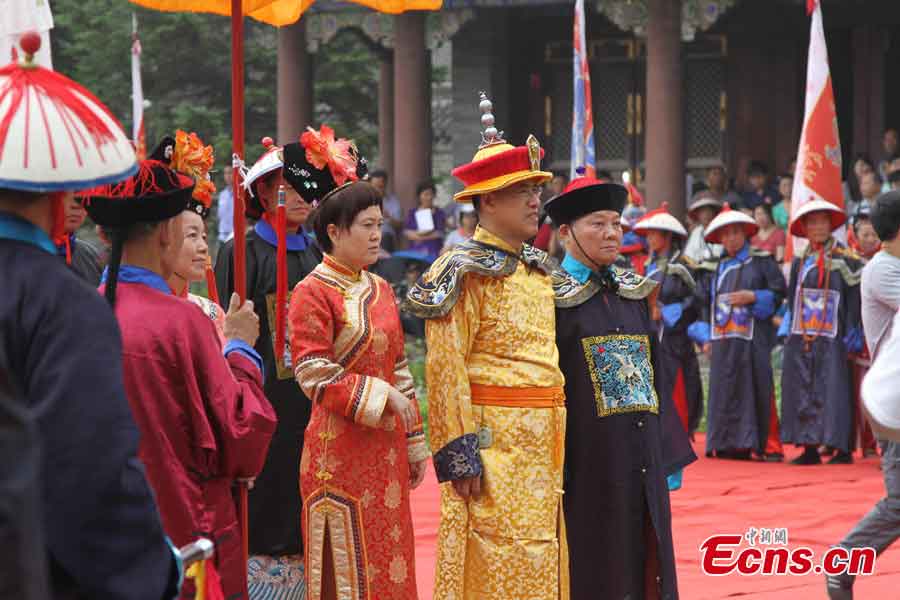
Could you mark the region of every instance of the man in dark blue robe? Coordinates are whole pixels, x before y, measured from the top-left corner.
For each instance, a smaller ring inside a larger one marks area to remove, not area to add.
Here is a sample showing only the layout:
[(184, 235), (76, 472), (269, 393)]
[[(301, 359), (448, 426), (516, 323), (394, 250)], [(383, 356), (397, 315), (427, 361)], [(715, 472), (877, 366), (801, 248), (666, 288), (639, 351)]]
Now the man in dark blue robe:
[(41, 450), (40, 469), (43, 525), (51, 585), (55, 598), (159, 599), (175, 597), (178, 587), (179, 571), (161, 525), (154, 499), (137, 457), (138, 435), (123, 388), (120, 335), (113, 314), (104, 300), (61, 261), (47, 231), (24, 216), (45, 215), (39, 222), (52, 222), (51, 195), (0, 190), (0, 267), (4, 280), (4, 293), (0, 295), (0, 340), (13, 384), (21, 391), (25, 408), (36, 420)]
[(698, 304), (703, 307), (701, 319), (690, 326), (688, 332), (693, 339), (708, 349), (711, 355), (706, 444), (706, 455), (724, 458), (748, 459), (754, 454), (772, 462), (783, 460), (783, 452), (779, 439), (771, 356), (776, 339), (772, 317), (784, 298), (785, 281), (779, 267), (771, 255), (751, 248), (747, 240), (757, 229), (755, 222), (740, 211), (725, 209), (707, 226), (706, 241), (724, 245), (723, 257), (716, 263), (704, 264), (707, 274), (699, 278), (696, 295)]
[(680, 222), (668, 212), (666, 204), (648, 213), (637, 222), (635, 229), (647, 238), (650, 254), (646, 264), (645, 275), (659, 284), (656, 306), (651, 307), (651, 314), (658, 325), (659, 353), (659, 378), (657, 388), (670, 395), (686, 430), (692, 437), (703, 417), (703, 391), (699, 365), (693, 343), (687, 334), (687, 327), (696, 320), (699, 310), (695, 296), (696, 284), (693, 274), (699, 265), (682, 253), (682, 246), (688, 234)]
[(852, 379), (848, 353), (862, 351), (863, 341), (860, 304), (860, 282), (863, 263), (856, 255), (831, 237), (832, 232), (843, 224), (846, 218), (841, 209), (819, 199), (803, 205), (791, 222), (791, 234), (810, 240), (808, 250), (793, 260), (788, 297), (790, 311), (782, 323), (780, 333), (786, 336), (782, 377), (782, 438), (784, 442), (805, 446), (805, 452), (793, 462), (802, 465), (820, 464), (819, 446), (823, 445), (836, 451), (829, 464), (851, 464), (854, 427)]
[(567, 254), (554, 279), (557, 308), (557, 344), (560, 354), (560, 366), (566, 378), (567, 419), (564, 509), (568, 536), (572, 600), (600, 599), (678, 599), (667, 477), (696, 459), (670, 398), (656, 390), (658, 345), (655, 325), (650, 317), (648, 301), (657, 285), (642, 276), (613, 267), (623, 238), (619, 218), (628, 193), (620, 186), (582, 177), (573, 181), (562, 194), (548, 203), (547, 209), (559, 229)]

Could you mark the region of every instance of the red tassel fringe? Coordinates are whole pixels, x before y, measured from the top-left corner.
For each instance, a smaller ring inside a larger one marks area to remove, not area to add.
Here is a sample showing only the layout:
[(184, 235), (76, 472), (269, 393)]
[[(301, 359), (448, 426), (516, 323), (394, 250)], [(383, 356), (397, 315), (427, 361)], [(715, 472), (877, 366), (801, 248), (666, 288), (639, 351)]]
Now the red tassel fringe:
[(287, 251), (286, 230), (287, 226), (285, 205), (280, 201), (277, 210), (277, 221), (276, 225), (277, 243), (277, 256), (276, 301), (275, 348), (277, 361), (282, 361), (285, 343), (285, 325), (287, 308), (286, 304), (287, 288)]
[[(178, 189), (183, 189), (194, 185), (193, 180), (185, 175), (175, 172), (159, 161), (149, 159), (140, 162), (138, 171), (135, 175), (117, 183), (82, 191), (77, 194), (85, 197), (96, 196), (115, 198), (132, 198), (141, 196), (166, 193)], [(161, 176), (165, 178), (162, 182), (156, 178)]]
[[(33, 89), (43, 112), (42, 96), (56, 106), (65, 121), (74, 119), (81, 123), (98, 148), (105, 143), (115, 140), (114, 132), (94, 110), (98, 109), (106, 114), (113, 123), (121, 126), (115, 118), (101, 102), (84, 87), (53, 71), (37, 66), (24, 68), (15, 62), (0, 68), (0, 76), (9, 77), (0, 91), (0, 104), (11, 94), (11, 102), (4, 116), (0, 121), (0, 158), (2, 158), (6, 140), (13, 118), (17, 115), (22, 102), (25, 102), (26, 110), (30, 110), (31, 96), (28, 89)], [(51, 137), (51, 133), (44, 118), (47, 137)], [(23, 155), (27, 157), (27, 146), (23, 151)], [(95, 103), (93, 108), (88, 102)]]
[(220, 306), (221, 306), (217, 289), (215, 274), (211, 263), (211, 259), (207, 256), (206, 273), (206, 277), (208, 296), (210, 300)]

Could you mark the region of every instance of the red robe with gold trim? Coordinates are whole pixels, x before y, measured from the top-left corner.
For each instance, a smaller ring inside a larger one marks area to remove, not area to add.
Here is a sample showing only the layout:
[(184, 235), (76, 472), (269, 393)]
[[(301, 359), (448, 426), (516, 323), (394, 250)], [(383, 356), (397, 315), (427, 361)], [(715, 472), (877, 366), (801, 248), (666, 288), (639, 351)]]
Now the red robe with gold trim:
[(413, 381), (404, 356), (404, 339), (396, 299), (388, 283), (370, 272), (355, 273), (328, 257), (293, 290), (289, 314), (292, 352), (296, 379), (313, 404), (311, 419), (305, 433), (300, 469), (300, 486), (303, 499), (302, 519), (309, 600), (321, 598), (325, 534), (329, 534), (338, 599), (416, 599), (413, 531), (409, 501), (409, 464), (428, 457), (421, 422), (410, 432), (405, 432), (396, 417), (380, 425), (391, 385), (415, 402)]

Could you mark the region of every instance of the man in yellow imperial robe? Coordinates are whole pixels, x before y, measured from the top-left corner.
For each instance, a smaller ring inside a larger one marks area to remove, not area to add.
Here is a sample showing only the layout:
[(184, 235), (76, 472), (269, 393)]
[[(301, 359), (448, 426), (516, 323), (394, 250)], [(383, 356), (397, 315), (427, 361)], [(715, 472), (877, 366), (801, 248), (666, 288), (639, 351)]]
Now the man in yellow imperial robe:
[(472, 162), (452, 171), (467, 187), (455, 196), (457, 202), (473, 202), (481, 222), (472, 239), (441, 256), (408, 293), (407, 309), (426, 319), (427, 373), (431, 450), (441, 489), (441, 522), (438, 539), (434, 600), (568, 600), (568, 562), (561, 504), (566, 413), (561, 372), (555, 342), (555, 317), (550, 260), (545, 253), (524, 243), (538, 232), (539, 192), (552, 173), (539, 170), (542, 151), (533, 135), (521, 148), (506, 143), (494, 126), (491, 102), (482, 94), (483, 141)]

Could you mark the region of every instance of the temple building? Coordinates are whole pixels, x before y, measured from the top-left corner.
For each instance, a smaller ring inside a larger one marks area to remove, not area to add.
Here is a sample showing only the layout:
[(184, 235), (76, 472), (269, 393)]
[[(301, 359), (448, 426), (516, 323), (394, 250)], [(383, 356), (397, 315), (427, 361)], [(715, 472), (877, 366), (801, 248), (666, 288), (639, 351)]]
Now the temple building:
[[(701, 177), (707, 167), (722, 163), (740, 185), (751, 160), (764, 161), (774, 175), (787, 169), (796, 152), (802, 123), (809, 24), (804, 0), (586, 0), (586, 33), (592, 83), (597, 166), (618, 176), (627, 170), (653, 206), (665, 201), (678, 213), (686, 205), (686, 173)], [(538, 135), (547, 152), (545, 165), (555, 171), (568, 172), (572, 114), (572, 3), (549, 0), (444, 0), (442, 11), (388, 16), (335, 0), (320, 0), (298, 24), (279, 30), (278, 138), (287, 139), (311, 120), (313, 105), (311, 75), (317, 49), (344, 28), (354, 28), (369, 40), (380, 66), (378, 107), (379, 145), (376, 161), (391, 173), (394, 190), (405, 205), (412, 205), (416, 183), (432, 175), (447, 176), (452, 165), (469, 162), (479, 135), (477, 92), (486, 91), (493, 100), (499, 126), (510, 140), (520, 144), (530, 131)], [(900, 3), (895, 0), (823, 0), (823, 11), (845, 169), (856, 152), (882, 159), (881, 139), (884, 128), (900, 126), (900, 79), (888, 76), (888, 66), (900, 60)], [(432, 87), (429, 72), (434, 61), (449, 67), (449, 82)]]

